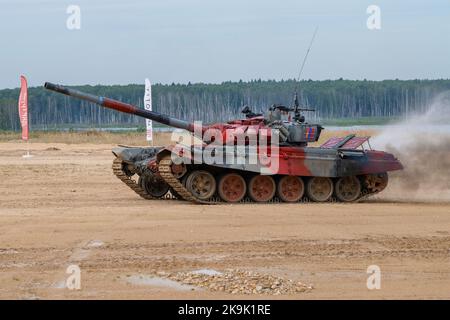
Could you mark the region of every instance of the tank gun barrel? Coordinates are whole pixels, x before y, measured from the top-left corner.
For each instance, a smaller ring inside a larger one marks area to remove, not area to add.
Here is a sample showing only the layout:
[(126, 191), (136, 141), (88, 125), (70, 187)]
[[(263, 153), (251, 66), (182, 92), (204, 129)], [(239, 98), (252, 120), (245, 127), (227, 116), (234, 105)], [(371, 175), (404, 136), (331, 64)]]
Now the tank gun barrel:
[(152, 111), (141, 109), (135, 106), (112, 99), (82, 92), (74, 89), (68, 88), (64, 86), (46, 82), (44, 86), (46, 89), (83, 100), (91, 102), (101, 106), (121, 112), (135, 115), (158, 122), (159, 123), (178, 128), (187, 130), (194, 133), (194, 127), (193, 123), (170, 117), (166, 115)]

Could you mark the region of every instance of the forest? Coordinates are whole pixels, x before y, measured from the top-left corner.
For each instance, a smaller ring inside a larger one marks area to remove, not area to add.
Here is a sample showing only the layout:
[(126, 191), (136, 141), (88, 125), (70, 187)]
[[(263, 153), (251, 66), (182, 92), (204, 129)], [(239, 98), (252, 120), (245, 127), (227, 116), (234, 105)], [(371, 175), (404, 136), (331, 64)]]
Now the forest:
[[(262, 112), (273, 104), (282, 104), (288, 106), (293, 105), (293, 95), (297, 88), (302, 106), (306, 108), (314, 108), (316, 112), (309, 112), (305, 115), (309, 121), (321, 121), (329, 119), (395, 118), (414, 113), (424, 112), (437, 95), (450, 89), (450, 80), (390, 80), (378, 81), (337, 79), (320, 81), (306, 80), (298, 82), (291, 80), (255, 80), (247, 82), (224, 82), (220, 84), (157, 84), (152, 87), (153, 110), (186, 120), (200, 120), (206, 123), (230, 120), (241, 116), (240, 111), (244, 105), (248, 105), (256, 112)], [(116, 126), (125, 127), (144, 127), (144, 120), (138, 117), (120, 113), (95, 106), (89, 103), (48, 91), (40, 87), (29, 88), (29, 114), (31, 130), (36, 129), (42, 130), (64, 128)], [(74, 88), (97, 95), (105, 96), (138, 106), (143, 107), (144, 86), (136, 84), (116, 85), (78, 86)], [(0, 90), (0, 130), (19, 130), (20, 126), (17, 107), (19, 88)]]

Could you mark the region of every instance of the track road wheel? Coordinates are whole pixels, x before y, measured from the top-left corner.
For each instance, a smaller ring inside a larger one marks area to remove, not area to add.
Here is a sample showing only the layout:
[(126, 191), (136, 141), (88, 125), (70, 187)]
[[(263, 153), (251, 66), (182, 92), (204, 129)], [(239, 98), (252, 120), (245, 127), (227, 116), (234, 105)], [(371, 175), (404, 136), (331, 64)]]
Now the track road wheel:
[(312, 201), (317, 202), (324, 202), (329, 200), (333, 193), (333, 183), (331, 179), (326, 177), (313, 177), (308, 180), (306, 191), (308, 196)]
[(305, 189), (303, 181), (300, 177), (294, 176), (283, 176), (278, 182), (277, 189), (277, 193), (280, 199), (284, 202), (297, 202), (303, 197)]
[(169, 185), (161, 178), (160, 177), (153, 174), (147, 174), (144, 176), (140, 176), (139, 179), (138, 184), (150, 195), (156, 198), (159, 198), (164, 196), (169, 190)]
[(354, 201), (360, 197), (361, 191), (361, 184), (359, 179), (355, 176), (349, 176), (347, 177), (342, 177), (338, 179), (335, 185), (335, 194), (337, 198), (341, 201), (346, 202), (350, 202)]
[(380, 173), (378, 174), (369, 174), (365, 176), (365, 184), (370, 193), (377, 193), (382, 191), (387, 187), (388, 181), (388, 174), (386, 173)]
[(257, 175), (252, 177), (249, 181), (248, 186), (248, 194), (251, 199), (256, 202), (265, 202), (269, 201), (274, 197), (276, 190), (276, 185), (274, 180), (272, 176), (266, 175)]
[(195, 197), (201, 200), (205, 201), (211, 198), (215, 194), (216, 190), (216, 181), (213, 175), (207, 171), (202, 170), (198, 170), (190, 173), (186, 180), (186, 187), (189, 192)]
[(181, 164), (172, 164), (171, 168), (172, 172), (173, 175), (178, 179), (182, 178), (187, 173), (187, 169), (185, 164), (183, 163)]
[(243, 177), (236, 173), (227, 173), (220, 178), (218, 186), (218, 193), (222, 200), (226, 202), (233, 203), (239, 202), (243, 199), (245, 195), (247, 190), (247, 186), (245, 181)]

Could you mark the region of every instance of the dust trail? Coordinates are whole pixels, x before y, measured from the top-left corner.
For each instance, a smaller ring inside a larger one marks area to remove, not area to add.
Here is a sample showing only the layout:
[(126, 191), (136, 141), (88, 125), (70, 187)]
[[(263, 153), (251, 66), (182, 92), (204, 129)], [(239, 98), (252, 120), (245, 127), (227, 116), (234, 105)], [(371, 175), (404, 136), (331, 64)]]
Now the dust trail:
[(435, 98), (425, 114), (415, 115), (400, 123), (388, 127), (372, 140), (373, 147), (393, 153), (405, 165), (405, 170), (391, 173), (389, 187), (377, 198), (389, 200), (428, 201), (437, 201), (446, 202), (450, 201), (450, 91), (446, 91)]

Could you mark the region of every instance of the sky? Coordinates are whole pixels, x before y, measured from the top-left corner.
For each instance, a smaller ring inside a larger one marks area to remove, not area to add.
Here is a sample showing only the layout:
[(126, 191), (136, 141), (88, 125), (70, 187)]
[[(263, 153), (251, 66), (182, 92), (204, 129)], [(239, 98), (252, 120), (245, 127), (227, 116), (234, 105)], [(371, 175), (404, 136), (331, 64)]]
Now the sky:
[[(291, 79), (296, 77), (315, 27), (318, 31), (301, 78), (318, 80), (339, 78), (376, 80), (391, 79), (431, 79), (450, 78), (450, 0), (316, 0), (312, 1), (290, 0), (126, 0), (0, 0), (0, 89), (18, 87), (20, 74), (26, 75), (30, 86), (40, 86), (46, 81), (70, 85), (143, 83), (146, 77), (154, 83), (207, 83), (259, 79)], [(380, 7), (380, 29), (371, 30), (366, 26), (369, 15), (366, 10), (371, 4)], [(80, 29), (68, 30), (67, 21), (72, 15), (66, 11), (71, 4), (80, 7)]]

